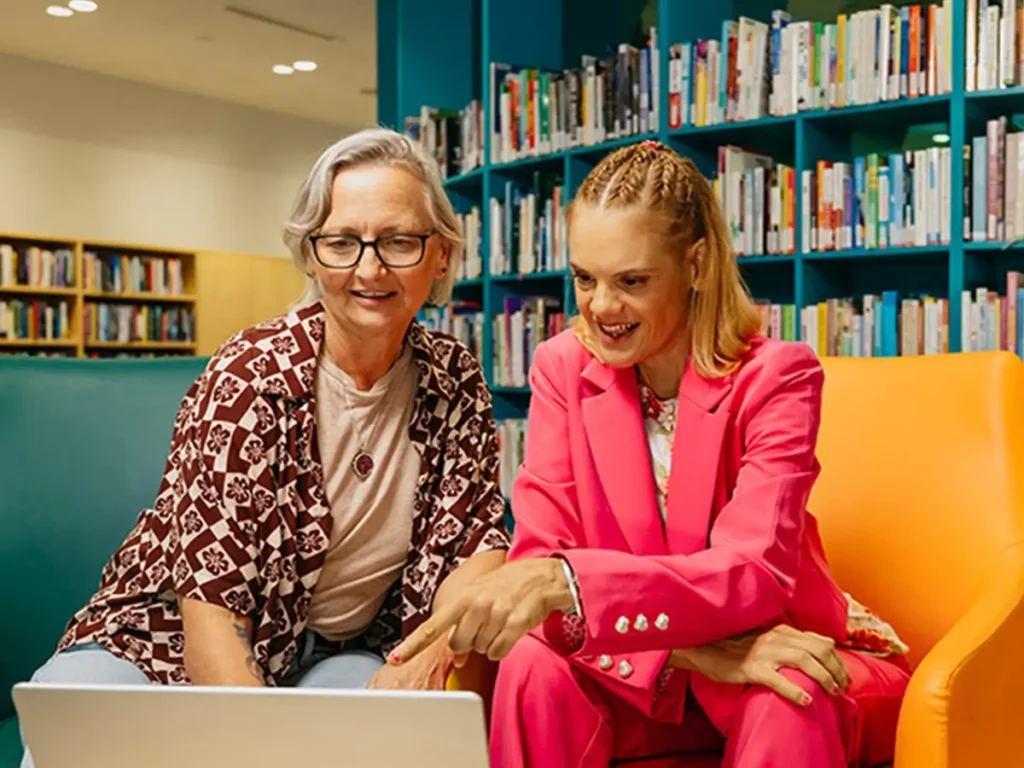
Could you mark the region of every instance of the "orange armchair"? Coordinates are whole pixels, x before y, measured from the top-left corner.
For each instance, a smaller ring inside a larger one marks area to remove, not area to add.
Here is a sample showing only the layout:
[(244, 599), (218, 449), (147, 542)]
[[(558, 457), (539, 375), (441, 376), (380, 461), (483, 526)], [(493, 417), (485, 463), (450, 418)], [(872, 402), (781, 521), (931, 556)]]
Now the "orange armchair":
[(893, 624), (909, 647), (914, 673), (900, 713), (895, 768), (980, 768), (988, 766), (1024, 766), (1024, 742), (1019, 731), (1024, 721), (1024, 363), (1006, 352), (881, 359), (826, 359), (823, 416), (818, 453), (823, 469), (811, 497), (810, 510), (820, 521), (829, 562), (836, 582)]

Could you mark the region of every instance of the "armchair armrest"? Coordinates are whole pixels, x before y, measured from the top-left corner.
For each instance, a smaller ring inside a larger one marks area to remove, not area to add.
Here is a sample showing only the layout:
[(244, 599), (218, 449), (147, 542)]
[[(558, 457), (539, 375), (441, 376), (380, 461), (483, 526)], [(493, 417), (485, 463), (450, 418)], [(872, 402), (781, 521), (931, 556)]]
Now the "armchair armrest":
[(924, 658), (912, 677), (902, 706), (897, 734), (896, 759), (897, 768), (976, 768), (983, 766), (1024, 765), (1024, 742), (1019, 731), (1024, 720), (1024, 660), (1020, 659), (1024, 642), (1024, 542), (1016, 542), (1001, 553), (992, 570), (992, 576), (974, 604)]
[(484, 702), (485, 715), (488, 726), (490, 721), (491, 702), (498, 668), (498, 664), (479, 654), (471, 653), (464, 667), (453, 669), (449, 675), (446, 684), (446, 690), (453, 691), (471, 691), (480, 695)]

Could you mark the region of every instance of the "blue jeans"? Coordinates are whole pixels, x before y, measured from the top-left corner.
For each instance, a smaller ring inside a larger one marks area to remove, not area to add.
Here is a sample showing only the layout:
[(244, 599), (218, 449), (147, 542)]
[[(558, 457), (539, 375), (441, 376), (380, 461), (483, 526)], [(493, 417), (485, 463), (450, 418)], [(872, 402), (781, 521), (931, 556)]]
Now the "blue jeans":
[[(335, 646), (312, 633), (308, 632), (300, 640), (300, 651), (285, 681), (287, 687), (343, 689), (364, 688), (384, 662), (380, 656), (371, 652), (360, 650), (337, 652)], [(73, 647), (50, 658), (32, 677), (33, 682), (76, 684), (148, 685), (152, 683), (141, 670), (132, 663), (118, 658), (98, 644), (85, 644)], [(20, 768), (34, 768), (33, 759), (26, 748)]]

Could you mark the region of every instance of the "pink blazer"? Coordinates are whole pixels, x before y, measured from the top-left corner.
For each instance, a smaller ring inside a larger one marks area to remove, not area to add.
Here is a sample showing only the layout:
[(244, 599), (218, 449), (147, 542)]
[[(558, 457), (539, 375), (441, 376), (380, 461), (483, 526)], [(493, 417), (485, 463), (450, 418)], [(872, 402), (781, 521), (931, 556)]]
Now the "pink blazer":
[[(810, 346), (758, 338), (739, 370), (724, 378), (705, 379), (688, 367), (681, 382), (665, 526), (661, 522), (635, 372), (606, 366), (585, 349), (570, 330), (538, 346), (530, 377), (532, 391), (525, 458), (513, 487), (512, 504), (516, 522), (510, 559), (560, 554), (568, 560), (577, 576), (586, 623), (583, 646), (569, 655), (573, 664), (651, 716), (681, 718), (681, 695), (674, 704), (658, 700), (666, 679), (662, 673), (670, 649), (696, 646), (783, 621), (842, 641), (846, 635), (847, 601), (829, 574), (814, 518), (805, 509), (819, 467), (815, 455), (823, 378), (820, 364)], [(558, 649), (561, 615), (536, 631)], [(694, 688), (709, 714), (716, 685), (698, 675), (709, 694), (702, 696), (695, 678)], [(672, 674), (681, 691), (685, 672)]]

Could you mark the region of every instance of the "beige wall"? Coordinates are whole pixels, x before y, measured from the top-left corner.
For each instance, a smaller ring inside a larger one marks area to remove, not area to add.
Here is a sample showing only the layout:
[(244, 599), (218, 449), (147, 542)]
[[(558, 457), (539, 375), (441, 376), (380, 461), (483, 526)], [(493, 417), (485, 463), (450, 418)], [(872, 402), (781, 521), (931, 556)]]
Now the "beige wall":
[(196, 266), (199, 302), (196, 318), (197, 352), (201, 355), (211, 355), (230, 336), (238, 331), (281, 314), (299, 298), (304, 284), (304, 275), (288, 259), (231, 252), (202, 251), (197, 254)]
[(184, 248), (275, 255), (285, 254), (280, 239), (281, 226), (298, 185), (319, 151), (351, 130), (46, 63), (0, 54), (0, 230)]

